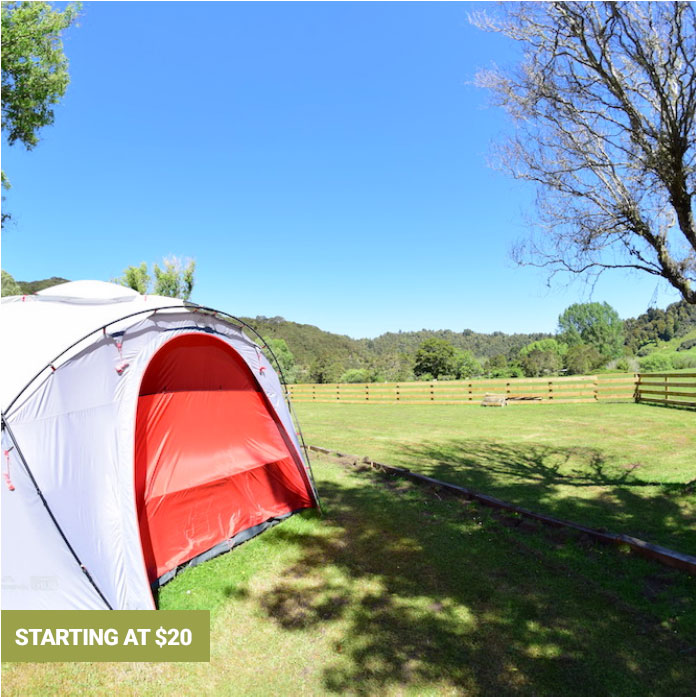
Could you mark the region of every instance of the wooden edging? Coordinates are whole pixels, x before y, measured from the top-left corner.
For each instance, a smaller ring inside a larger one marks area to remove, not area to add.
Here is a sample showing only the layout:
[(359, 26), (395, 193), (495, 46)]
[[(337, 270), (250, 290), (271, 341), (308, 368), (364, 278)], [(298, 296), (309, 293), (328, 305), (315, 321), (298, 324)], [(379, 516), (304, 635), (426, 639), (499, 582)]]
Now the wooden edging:
[(376, 462), (366, 457), (362, 458), (357, 456), (330, 450), (319, 446), (309, 445), (309, 449), (335, 458), (351, 458), (358, 462), (367, 464), (374, 469), (378, 469), (398, 476), (410, 479), (420, 484), (439, 487), (459, 496), (477, 501), (483, 505), (515, 513), (553, 527), (565, 527), (582, 533), (603, 544), (627, 545), (633, 552), (661, 563), (696, 575), (696, 556), (685, 554), (626, 535), (601, 531), (551, 516), (535, 512), (525, 508), (508, 503), (494, 497), (478, 493), (467, 488), (413, 472), (409, 469)]

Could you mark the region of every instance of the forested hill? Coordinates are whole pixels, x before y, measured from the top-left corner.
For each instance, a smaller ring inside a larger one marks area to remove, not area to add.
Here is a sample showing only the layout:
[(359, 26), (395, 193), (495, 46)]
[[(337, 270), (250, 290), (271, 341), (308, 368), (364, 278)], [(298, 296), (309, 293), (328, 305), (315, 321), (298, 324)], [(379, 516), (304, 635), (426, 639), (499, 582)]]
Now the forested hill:
[[(461, 332), (449, 330), (424, 330), (409, 332), (389, 332), (373, 339), (357, 339), (324, 331), (313, 325), (301, 324), (278, 317), (241, 318), (268, 340), (273, 340), (273, 351), (285, 353), (284, 369), (290, 379), (302, 382), (336, 382), (343, 379), (359, 382), (373, 380), (413, 380), (416, 352), (427, 339), (442, 339), (460, 351), (469, 352), (488, 370), (514, 363), (520, 359), (520, 349), (552, 335), (543, 333), (507, 334), (501, 331), (485, 334), (466, 329)], [(652, 308), (635, 319), (624, 320), (623, 327), (626, 356), (645, 356), (658, 348), (661, 342), (673, 342), (696, 331), (696, 306), (677, 301), (664, 309)], [(30, 294), (66, 280), (58, 277), (30, 282), (17, 282), (3, 270), (3, 295), (21, 293)], [(689, 339), (675, 350), (689, 349), (695, 339)]]
[(347, 336), (330, 333), (311, 325), (300, 324), (277, 317), (269, 318), (260, 316), (255, 318), (241, 318), (267, 339), (283, 339), (293, 356), (298, 370), (297, 379), (324, 382), (337, 382), (346, 371), (360, 370), (384, 380), (405, 380), (413, 378), (413, 363), (416, 352), (424, 340), (432, 338), (444, 339), (455, 347), (472, 353), (480, 360), (502, 355), (506, 357), (514, 355), (523, 347), (532, 342), (552, 336), (544, 333), (518, 334), (506, 334), (502, 332), (483, 334), (467, 330), (460, 332), (449, 330), (423, 330), (412, 332), (386, 333), (374, 339), (353, 339)]

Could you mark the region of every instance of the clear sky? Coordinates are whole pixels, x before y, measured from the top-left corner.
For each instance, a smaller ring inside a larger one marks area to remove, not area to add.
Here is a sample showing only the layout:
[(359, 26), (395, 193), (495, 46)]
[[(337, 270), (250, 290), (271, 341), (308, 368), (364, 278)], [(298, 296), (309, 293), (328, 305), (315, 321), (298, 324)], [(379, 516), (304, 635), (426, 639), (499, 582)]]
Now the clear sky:
[(547, 286), (543, 271), (515, 267), (508, 253), (513, 242), (524, 235), (523, 212), (532, 212), (534, 192), (486, 165), (490, 143), (511, 127), (499, 110), (487, 106), (489, 95), (471, 84), (477, 68), (514, 63), (516, 46), (470, 26), (468, 16), (480, 3), (400, 2), (87, 2), (78, 25), (64, 35), (72, 83), (56, 111), (55, 125), (41, 131), (41, 143), (32, 151), (3, 145), (3, 168), (13, 182), (5, 203), (14, 220), (2, 234), (2, 267), (23, 282), (48, 277), (111, 280), (130, 264), (159, 261), (167, 255), (196, 258), (197, 274), (192, 300), (241, 316), (277, 316), (355, 337), (375, 336), (387, 331), (431, 329), (520, 332), (555, 331), (558, 315), (573, 302), (607, 301), (624, 317), (637, 316), (652, 302), (663, 308), (677, 296), (653, 277), (616, 272), (603, 278), (593, 291), (583, 284)]

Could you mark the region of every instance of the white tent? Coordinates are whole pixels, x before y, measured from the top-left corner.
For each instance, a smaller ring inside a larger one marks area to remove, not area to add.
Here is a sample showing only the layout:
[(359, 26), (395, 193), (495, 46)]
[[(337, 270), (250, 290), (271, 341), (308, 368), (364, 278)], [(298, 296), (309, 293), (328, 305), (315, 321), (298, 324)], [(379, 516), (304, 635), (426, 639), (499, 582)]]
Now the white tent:
[(229, 317), (169, 298), (141, 295), (124, 287), (96, 281), (79, 281), (52, 287), (32, 296), (2, 299), (2, 447), (3, 451), (2, 512), (2, 609), (153, 609), (153, 588), (167, 581), (182, 568), (216, 556), (299, 510), (319, 505), (279, 378), (261, 351)]

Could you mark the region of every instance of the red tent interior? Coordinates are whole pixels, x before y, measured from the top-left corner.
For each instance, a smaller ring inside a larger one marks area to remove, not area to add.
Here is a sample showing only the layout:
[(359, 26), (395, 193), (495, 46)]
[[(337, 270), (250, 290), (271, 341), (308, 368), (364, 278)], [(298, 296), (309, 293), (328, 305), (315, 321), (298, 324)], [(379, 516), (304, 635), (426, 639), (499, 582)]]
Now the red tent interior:
[(189, 334), (169, 340), (153, 357), (142, 380), (137, 412), (135, 454), (135, 485), (142, 545), (148, 576), (151, 581), (242, 531), (275, 517), (315, 505), (307, 477), (293, 444), (246, 363), (232, 347), (216, 337), (199, 334)]

